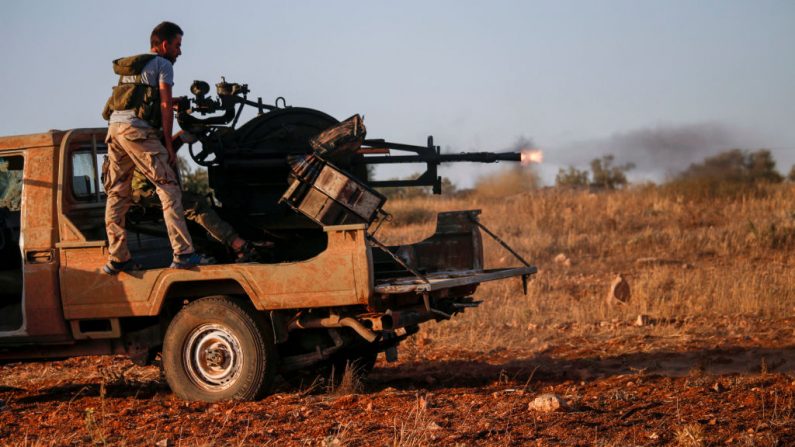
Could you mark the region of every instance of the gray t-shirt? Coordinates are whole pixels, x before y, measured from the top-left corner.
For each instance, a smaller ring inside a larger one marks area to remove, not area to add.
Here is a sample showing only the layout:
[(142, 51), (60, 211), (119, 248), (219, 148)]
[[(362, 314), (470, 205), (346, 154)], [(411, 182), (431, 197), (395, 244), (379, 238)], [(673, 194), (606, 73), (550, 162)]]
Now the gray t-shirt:
[[(168, 84), (173, 86), (173, 79), (174, 75), (172, 63), (159, 55), (148, 62), (144, 67), (141, 74), (142, 82), (158, 87), (160, 83)], [(126, 110), (122, 111), (114, 111), (111, 115), (109, 123), (126, 123), (139, 128), (151, 128), (152, 126), (145, 121), (138, 118), (135, 114), (135, 110)], [(126, 78), (134, 78), (125, 76), (123, 82), (129, 80)]]

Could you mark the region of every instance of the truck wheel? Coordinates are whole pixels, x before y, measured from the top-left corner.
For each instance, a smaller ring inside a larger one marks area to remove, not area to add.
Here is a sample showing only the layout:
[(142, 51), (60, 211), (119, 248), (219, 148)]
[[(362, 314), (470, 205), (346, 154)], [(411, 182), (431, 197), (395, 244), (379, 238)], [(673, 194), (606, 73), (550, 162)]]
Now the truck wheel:
[(176, 395), (183, 399), (209, 402), (221, 400), (251, 400), (260, 398), (270, 390), (278, 366), (277, 356), (269, 324), (250, 305), (222, 296), (199, 299), (185, 306), (174, 318), (168, 326), (163, 345), (163, 367), (167, 382)]

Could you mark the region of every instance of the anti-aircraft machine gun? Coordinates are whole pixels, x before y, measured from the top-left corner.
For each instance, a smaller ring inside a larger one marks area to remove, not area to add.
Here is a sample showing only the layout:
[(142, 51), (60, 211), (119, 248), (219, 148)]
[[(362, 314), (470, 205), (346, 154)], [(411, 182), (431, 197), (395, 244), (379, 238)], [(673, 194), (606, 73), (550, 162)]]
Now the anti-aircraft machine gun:
[[(183, 129), (197, 136), (202, 145), (200, 150), (189, 149), (191, 158), (198, 164), (208, 168), (210, 186), (223, 206), (220, 212), (236, 227), (251, 237), (262, 231), (285, 240), (302, 239), (302, 244), (293, 244), (275, 260), (292, 260), (313, 255), (323, 249), (321, 228), (325, 225), (359, 223), (372, 224), (385, 214), (380, 210), (386, 200), (374, 187), (431, 187), (435, 194), (441, 194), (441, 179), (437, 172), (439, 165), (446, 162), (474, 162), (523, 161), (529, 154), (517, 152), (500, 153), (484, 152), (443, 154), (429, 135), (426, 147), (390, 142), (380, 139), (365, 139), (366, 130), (358, 114), (342, 122), (325, 113), (311, 108), (287, 106), (284, 97), (277, 98), (274, 105), (248, 99), (249, 89), (246, 84), (230, 83), (223, 79), (216, 86), (217, 98), (207, 97), (211, 86), (203, 81), (195, 81), (190, 88), (194, 98), (183, 97), (175, 98), (178, 122)], [(368, 178), (368, 165), (422, 162), (427, 169), (418, 178), (407, 180), (376, 180)], [(256, 108), (257, 116), (238, 127), (238, 123), (245, 106)], [(321, 195), (313, 194), (312, 190), (320, 190)]]

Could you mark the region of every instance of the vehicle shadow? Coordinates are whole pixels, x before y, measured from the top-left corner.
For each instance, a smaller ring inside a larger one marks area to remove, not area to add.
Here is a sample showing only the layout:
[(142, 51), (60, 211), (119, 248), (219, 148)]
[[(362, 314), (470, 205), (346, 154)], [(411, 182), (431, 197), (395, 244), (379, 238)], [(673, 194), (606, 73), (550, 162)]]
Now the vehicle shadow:
[(463, 387), (479, 387), (503, 380), (518, 386), (528, 383), (552, 385), (568, 381), (585, 381), (639, 373), (651, 376), (681, 377), (696, 373), (706, 375), (745, 375), (763, 372), (795, 373), (795, 345), (779, 348), (755, 348), (733, 347), (687, 351), (655, 351), (602, 357), (570, 358), (559, 358), (546, 353), (494, 363), (482, 360), (465, 360), (453, 359), (404, 363), (394, 367), (379, 364), (367, 380), (368, 390), (379, 391), (386, 388), (409, 389), (433, 389)]
[(20, 397), (14, 400), (19, 404), (24, 404), (48, 402), (68, 402), (87, 397), (101, 397), (107, 399), (126, 399), (131, 398), (139, 400), (151, 399), (157, 394), (171, 394), (170, 390), (164, 381), (154, 380), (150, 382), (138, 383), (126, 383), (121, 381), (104, 384), (94, 383), (73, 383), (60, 385), (37, 390), (36, 394)]
[[(704, 375), (750, 375), (762, 372), (795, 374), (795, 345), (780, 348), (746, 347), (732, 347), (683, 351), (664, 350), (599, 357), (561, 358), (546, 352), (522, 358), (494, 362), (478, 359), (423, 360), (403, 362), (393, 366), (380, 362), (366, 380), (366, 392), (378, 392), (388, 388), (403, 390), (462, 388), (482, 387), (502, 381), (512, 387), (547, 385), (554, 385), (568, 381), (585, 381), (640, 373), (650, 376), (681, 377), (696, 373)], [(165, 381), (161, 378), (141, 381), (117, 380), (104, 383), (69, 383), (40, 389), (29, 395), (20, 389), (9, 387), (1, 391), (26, 394), (14, 399), (19, 405), (46, 402), (68, 402), (87, 397), (146, 400), (158, 395), (171, 395), (170, 391)], [(280, 382), (274, 390), (278, 393), (294, 393), (298, 389)]]
[(21, 388), (10, 386), (4, 386), (0, 385), (0, 392), (12, 392), (25, 391)]

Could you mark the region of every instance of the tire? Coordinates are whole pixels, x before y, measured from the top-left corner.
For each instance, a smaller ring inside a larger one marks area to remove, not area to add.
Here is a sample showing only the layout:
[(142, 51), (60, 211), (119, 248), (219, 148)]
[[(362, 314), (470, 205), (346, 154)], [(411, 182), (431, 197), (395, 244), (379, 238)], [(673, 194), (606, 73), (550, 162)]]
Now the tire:
[(278, 360), (269, 323), (256, 312), (250, 304), (236, 301), (224, 295), (199, 299), (185, 306), (174, 318), (169, 325), (164, 339), (162, 361), (166, 379), (173, 392), (179, 397), (186, 400), (212, 402), (222, 400), (254, 400), (260, 398), (269, 391), (278, 367)]

